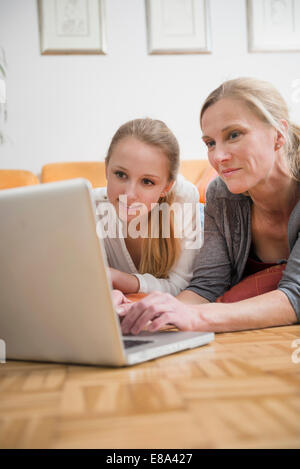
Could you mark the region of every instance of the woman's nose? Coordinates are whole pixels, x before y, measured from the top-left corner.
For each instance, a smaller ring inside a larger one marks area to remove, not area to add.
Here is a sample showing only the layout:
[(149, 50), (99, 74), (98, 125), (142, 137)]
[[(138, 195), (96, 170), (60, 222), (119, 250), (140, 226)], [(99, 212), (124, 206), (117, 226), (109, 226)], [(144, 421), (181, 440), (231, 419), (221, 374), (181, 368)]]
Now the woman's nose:
[(127, 196), (128, 202), (132, 202), (136, 200), (137, 198), (137, 188), (135, 183), (133, 182), (131, 182), (126, 185), (125, 194)]
[(221, 163), (230, 159), (231, 155), (226, 145), (220, 144), (218, 145), (216, 145), (215, 150), (213, 154), (213, 158), (217, 163)]

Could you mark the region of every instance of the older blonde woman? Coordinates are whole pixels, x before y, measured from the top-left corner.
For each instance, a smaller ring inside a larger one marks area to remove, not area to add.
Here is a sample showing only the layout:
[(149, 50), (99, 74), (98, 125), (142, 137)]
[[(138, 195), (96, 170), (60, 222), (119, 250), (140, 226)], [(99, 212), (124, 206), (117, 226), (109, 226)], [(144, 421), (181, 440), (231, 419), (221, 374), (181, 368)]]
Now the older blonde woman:
[[(196, 260), (193, 278), (187, 289), (174, 298), (167, 294), (153, 293), (134, 305), (122, 305), (119, 297), (120, 314), (124, 316), (122, 322), (122, 332), (136, 334), (146, 327), (154, 332), (166, 324), (173, 324), (183, 330), (216, 331), (232, 331), (292, 324), (300, 321), (300, 128), (290, 121), (286, 104), (276, 89), (268, 83), (250, 78), (241, 78), (225, 82), (208, 96), (201, 110), (201, 125), (210, 163), (217, 170), (219, 177), (212, 182), (207, 192), (204, 244)], [(253, 265), (253, 261), (261, 265), (257, 270), (266, 266), (283, 266), (276, 283), (270, 286), (268, 291), (256, 295), (251, 292), (241, 300), (227, 303), (215, 301), (234, 290), (242, 290), (242, 282), (247, 282), (248, 269)]]

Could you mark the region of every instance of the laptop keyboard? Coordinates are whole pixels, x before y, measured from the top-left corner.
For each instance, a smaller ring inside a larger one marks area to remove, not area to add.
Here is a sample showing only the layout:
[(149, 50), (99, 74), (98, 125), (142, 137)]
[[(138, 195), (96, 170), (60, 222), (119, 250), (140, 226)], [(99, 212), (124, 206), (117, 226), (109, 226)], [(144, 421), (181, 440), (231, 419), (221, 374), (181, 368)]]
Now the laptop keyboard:
[(144, 345), (150, 343), (154, 342), (153, 341), (145, 340), (123, 340), (123, 342), (125, 349), (140, 345)]

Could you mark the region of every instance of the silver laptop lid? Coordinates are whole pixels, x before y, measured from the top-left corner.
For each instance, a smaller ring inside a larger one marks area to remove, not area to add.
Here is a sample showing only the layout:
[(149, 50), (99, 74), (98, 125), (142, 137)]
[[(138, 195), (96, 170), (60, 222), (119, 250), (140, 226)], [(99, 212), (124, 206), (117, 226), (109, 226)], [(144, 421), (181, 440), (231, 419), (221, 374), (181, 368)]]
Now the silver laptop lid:
[(109, 283), (106, 272), (106, 261), (100, 241), (96, 233), (94, 208), (91, 195), (91, 187), (88, 181), (81, 179), (72, 180), (35, 186), (0, 191), (0, 338), (5, 340), (7, 358), (16, 359), (111, 365), (120, 365), (127, 364), (122, 344), (119, 322), (114, 310)]

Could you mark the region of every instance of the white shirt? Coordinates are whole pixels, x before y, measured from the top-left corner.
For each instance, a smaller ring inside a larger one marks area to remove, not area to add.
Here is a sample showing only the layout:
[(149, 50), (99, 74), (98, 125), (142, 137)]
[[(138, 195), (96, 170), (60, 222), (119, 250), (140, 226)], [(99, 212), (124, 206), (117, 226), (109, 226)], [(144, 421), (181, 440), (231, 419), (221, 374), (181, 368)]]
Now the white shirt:
[[(174, 296), (187, 287), (192, 277), (193, 271), (194, 260), (202, 244), (202, 230), (200, 224), (200, 212), (199, 193), (196, 187), (182, 176), (178, 175), (176, 182), (171, 190), (175, 192), (174, 202), (180, 205), (183, 211), (183, 237), (181, 242), (182, 250), (178, 260), (171, 269), (167, 278), (157, 278), (151, 274), (139, 274), (139, 273), (127, 249), (123, 235), (116, 237), (108, 236), (103, 239), (109, 267), (134, 275), (138, 278), (140, 286), (139, 292), (143, 292), (148, 293), (152, 291), (170, 292)], [(98, 224), (103, 225), (103, 217), (99, 217), (100, 207), (103, 212), (103, 203), (108, 204), (108, 200), (106, 187), (94, 189), (93, 193), (96, 206), (97, 230), (99, 236)], [(190, 203), (188, 210), (191, 216), (185, 216), (185, 210)]]

